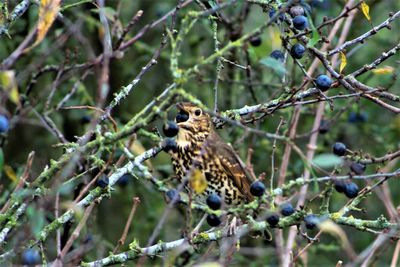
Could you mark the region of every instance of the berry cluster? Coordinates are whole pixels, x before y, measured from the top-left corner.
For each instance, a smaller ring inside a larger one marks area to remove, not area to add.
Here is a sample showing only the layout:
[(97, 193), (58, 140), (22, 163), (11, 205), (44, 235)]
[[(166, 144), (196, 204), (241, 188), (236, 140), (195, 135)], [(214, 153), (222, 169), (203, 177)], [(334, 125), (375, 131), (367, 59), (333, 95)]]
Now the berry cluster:
[[(222, 205), (222, 201), (220, 196), (214, 193), (212, 193), (207, 197), (206, 202), (210, 209), (214, 210), (218, 210), (220, 209)], [(220, 225), (221, 223), (221, 218), (214, 214), (209, 214), (206, 219), (208, 224), (213, 227), (216, 227)]]
[(357, 185), (353, 182), (346, 182), (342, 180), (336, 180), (334, 184), (336, 191), (340, 193), (344, 193), (348, 198), (354, 198), (358, 195), (359, 189)]
[[(164, 151), (167, 152), (171, 151), (175, 151), (177, 150), (177, 146), (176, 142), (174, 138), (178, 133), (179, 132), (179, 128), (178, 124), (172, 121), (169, 121), (163, 125), (163, 134), (168, 138), (165, 138), (162, 146)], [(182, 113), (178, 113), (176, 117), (176, 122), (182, 122), (187, 120), (188, 119), (188, 115)]]
[[(309, 22), (307, 17), (307, 13), (310, 13), (310, 10), (305, 11), (307, 5), (304, 6), (301, 1), (296, 4), (285, 10), (282, 10), (280, 5), (279, 8), (279, 14), (276, 18), (277, 9), (271, 9), (269, 13), (270, 18), (275, 20), (273, 22), (279, 23), (283, 21), (291, 24), (295, 30), (293, 31), (306, 31), (309, 26)], [(315, 79), (315, 83), (316, 87), (322, 91), (326, 91), (331, 88), (332, 84), (332, 79), (326, 75), (322, 74)], [(295, 59), (301, 59), (304, 55), (307, 49), (303, 44), (299, 43), (294, 43), (290, 48), (290, 55)], [(278, 50), (274, 50), (269, 56), (273, 58), (282, 62), (284, 61), (284, 56), (282, 52)], [(261, 40), (259, 36), (250, 38), (250, 43), (254, 46), (258, 46), (261, 44)], [(286, 14), (290, 15), (290, 19), (287, 15)]]
[[(353, 182), (348, 182), (341, 180), (335, 180), (334, 184), (336, 191), (340, 193), (344, 193), (348, 198), (354, 198), (358, 195), (359, 189), (357, 185)], [(332, 150), (335, 155), (340, 156), (344, 156), (348, 150), (345, 144), (341, 142), (337, 142), (332, 146)], [(350, 169), (354, 174), (359, 175), (363, 174), (366, 169), (366, 165), (362, 163), (358, 162), (352, 162), (350, 165)]]

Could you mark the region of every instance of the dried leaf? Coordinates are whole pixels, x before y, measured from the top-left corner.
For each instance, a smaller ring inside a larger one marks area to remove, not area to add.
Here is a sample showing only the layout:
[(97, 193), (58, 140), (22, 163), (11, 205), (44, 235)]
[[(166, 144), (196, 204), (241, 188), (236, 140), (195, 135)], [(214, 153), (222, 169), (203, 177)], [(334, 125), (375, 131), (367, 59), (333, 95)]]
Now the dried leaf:
[(342, 52), (340, 52), (341, 59), (341, 63), (339, 68), (339, 72), (342, 73), (343, 70), (347, 64), (347, 60), (346, 55)]
[(60, 9), (60, 6), (61, 0), (41, 0), (40, 4), (39, 15), (39, 19), (37, 29), (37, 35), (36, 40), (33, 46), (31, 47), (33, 47), (40, 43), (44, 38), (47, 32), (53, 23)]
[(370, 23), (370, 21), (371, 21), (369, 13), (369, 9), (370, 9), (368, 5), (363, 1), (361, 4), (361, 8), (364, 15)]
[(15, 78), (15, 73), (12, 69), (7, 71), (0, 71), (0, 89), (1, 89), (6, 91), (8, 95), (10, 100), (15, 104), (19, 106), (20, 103), (19, 100), (20, 99), (18, 89), (17, 82)]
[(393, 73), (394, 69), (393, 67), (389, 66), (385, 66), (385, 67), (374, 69), (373, 68), (372, 72), (377, 75), (382, 75), (389, 74)]
[(189, 181), (190, 181), (190, 187), (196, 192), (194, 193), (201, 194), (207, 187), (207, 181), (205, 177), (205, 176), (201, 170), (195, 169), (192, 174)]

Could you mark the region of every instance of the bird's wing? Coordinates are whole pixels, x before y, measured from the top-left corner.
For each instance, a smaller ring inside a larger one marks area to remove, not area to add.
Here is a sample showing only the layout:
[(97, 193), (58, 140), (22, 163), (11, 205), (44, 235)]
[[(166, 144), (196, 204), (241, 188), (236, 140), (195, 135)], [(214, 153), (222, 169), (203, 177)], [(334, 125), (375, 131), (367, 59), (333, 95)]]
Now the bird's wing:
[(249, 175), (242, 163), (240, 159), (235, 152), (232, 147), (222, 141), (219, 141), (216, 146), (216, 156), (218, 156), (223, 167), (228, 175), (230, 179), (232, 179), (234, 183), (240, 191), (245, 197), (247, 201), (252, 201), (253, 197), (250, 192), (250, 188), (252, 181), (253, 183), (253, 178)]

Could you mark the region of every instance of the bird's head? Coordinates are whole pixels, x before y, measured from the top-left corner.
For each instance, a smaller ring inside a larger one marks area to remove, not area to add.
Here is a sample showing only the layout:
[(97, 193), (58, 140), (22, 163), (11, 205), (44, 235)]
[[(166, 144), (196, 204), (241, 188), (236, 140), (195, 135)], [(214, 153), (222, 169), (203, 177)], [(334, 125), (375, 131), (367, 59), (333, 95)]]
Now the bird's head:
[(188, 102), (181, 102), (176, 105), (179, 112), (178, 113), (175, 120), (179, 127), (179, 131), (177, 140), (179, 145), (186, 146), (190, 143), (197, 141), (203, 141), (208, 135), (212, 129), (212, 123), (210, 115), (197, 106), (192, 103)]

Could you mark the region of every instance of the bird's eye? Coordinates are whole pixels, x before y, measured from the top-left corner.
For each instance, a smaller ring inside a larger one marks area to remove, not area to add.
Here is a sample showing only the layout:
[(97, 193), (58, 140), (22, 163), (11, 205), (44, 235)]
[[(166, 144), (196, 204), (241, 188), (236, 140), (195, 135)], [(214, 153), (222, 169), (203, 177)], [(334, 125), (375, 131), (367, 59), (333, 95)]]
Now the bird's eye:
[(202, 110), (199, 109), (195, 110), (195, 114), (196, 116), (200, 116), (201, 115), (201, 111)]

